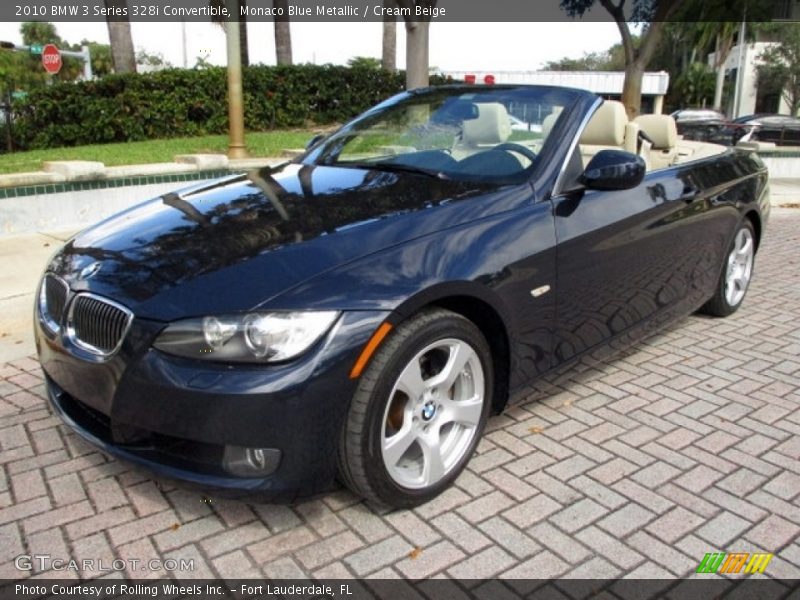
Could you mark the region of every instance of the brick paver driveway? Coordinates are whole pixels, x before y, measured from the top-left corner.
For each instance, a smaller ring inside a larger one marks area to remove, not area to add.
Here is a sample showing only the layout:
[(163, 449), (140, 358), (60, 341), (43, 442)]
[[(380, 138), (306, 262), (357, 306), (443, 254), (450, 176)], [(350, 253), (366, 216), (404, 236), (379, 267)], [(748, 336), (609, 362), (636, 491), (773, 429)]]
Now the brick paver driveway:
[[(419, 578), (440, 574), (456, 577), (610, 577), (628, 574), (641, 577), (672, 577), (690, 574), (707, 551), (773, 552), (766, 574), (778, 577), (800, 577), (800, 211), (776, 211), (757, 261), (756, 278), (742, 310), (726, 321), (693, 316), (609, 361), (543, 386), (543, 392), (493, 420), (477, 455), (455, 488), (417, 510), (382, 514), (343, 491), (290, 507), (211, 500), (173, 484), (153, 481), (147, 473), (99, 454), (58, 423), (46, 408), (38, 364), (29, 358), (0, 367), (0, 578), (21, 578), (12, 561), (16, 555), (44, 553), (56, 558), (98, 559), (172, 557), (194, 560), (195, 571), (182, 576), (217, 577), (374, 576)], [(133, 571), (129, 575), (165, 574)]]

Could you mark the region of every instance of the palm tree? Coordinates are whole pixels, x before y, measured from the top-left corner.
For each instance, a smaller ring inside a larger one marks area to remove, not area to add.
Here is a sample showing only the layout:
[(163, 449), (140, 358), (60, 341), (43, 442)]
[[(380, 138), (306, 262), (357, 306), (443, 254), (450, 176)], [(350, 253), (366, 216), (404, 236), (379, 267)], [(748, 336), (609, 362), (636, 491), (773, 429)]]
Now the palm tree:
[[(383, 69), (390, 71), (396, 71), (396, 17), (392, 16), (384, 16), (383, 21), (382, 50), (382, 56), (381, 65)], [(396, 7), (396, 2), (393, 0), (383, 0), (383, 7), (390, 8)]]
[(276, 54), (276, 60), (278, 65), (290, 65), (293, 63), (292, 56), (292, 49), (290, 25), (288, 14), (289, 10), (288, 5), (288, 0), (273, 0), (273, 7), (276, 9), (282, 8), (283, 17), (276, 17), (274, 23), (274, 30)]
[(725, 75), (725, 65), (736, 40), (739, 24), (735, 22), (725, 21), (707, 21), (702, 24), (696, 48), (700, 49), (709, 48), (713, 42), (715, 52), (713, 66), (716, 72), (714, 99), (713, 107), (720, 110), (722, 103), (722, 98)]
[[(136, 73), (136, 58), (132, 39), (130, 23), (127, 16), (107, 17), (107, 24), (115, 73)], [(126, 0), (103, 0), (108, 14), (128, 15)]]
[[(239, 32), (239, 49), (241, 64), (242, 67), (249, 66), (249, 58), (248, 35), (246, 15), (242, 9), (247, 6), (247, 0), (236, 0), (237, 4), (237, 21)], [(225, 0), (210, 0), (209, 6), (223, 9), (226, 5)], [(212, 21), (224, 29), (226, 19), (221, 15), (212, 18)]]

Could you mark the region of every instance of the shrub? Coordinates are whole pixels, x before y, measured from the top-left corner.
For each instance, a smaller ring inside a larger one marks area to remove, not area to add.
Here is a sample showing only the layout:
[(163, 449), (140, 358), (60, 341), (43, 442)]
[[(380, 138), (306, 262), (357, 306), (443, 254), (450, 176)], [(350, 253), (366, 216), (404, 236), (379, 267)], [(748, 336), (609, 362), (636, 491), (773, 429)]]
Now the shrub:
[[(14, 104), (15, 140), (22, 149), (48, 148), (67, 146), (225, 133), (228, 120), (226, 70), (218, 67), (200, 70), (171, 69), (149, 74), (110, 75), (96, 81), (58, 84), (34, 91)], [(253, 66), (244, 68), (243, 79), (246, 128), (250, 131), (344, 122), (376, 103), (404, 89), (404, 74), (366, 68), (308, 64), (289, 66)]]

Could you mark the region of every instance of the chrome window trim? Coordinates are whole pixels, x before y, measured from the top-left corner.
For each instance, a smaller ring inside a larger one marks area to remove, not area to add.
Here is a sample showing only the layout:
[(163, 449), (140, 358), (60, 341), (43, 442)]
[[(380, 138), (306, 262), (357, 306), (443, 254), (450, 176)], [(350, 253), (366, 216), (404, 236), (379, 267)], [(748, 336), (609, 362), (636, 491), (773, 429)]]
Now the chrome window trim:
[[(65, 336), (69, 341), (77, 347), (93, 355), (103, 358), (110, 358), (119, 350), (123, 343), (132, 324), (134, 315), (130, 309), (116, 302), (101, 296), (87, 292), (80, 292), (73, 297), (70, 301), (66, 319)], [(123, 312), (126, 316), (126, 323), (119, 340), (114, 348), (110, 351), (106, 351), (84, 342), (77, 338), (73, 324), (73, 316), (75, 307), (77, 302), (81, 297), (89, 298), (111, 306)]]
[(556, 197), (563, 194), (562, 189), (565, 174), (569, 161), (577, 146), (582, 133), (597, 110), (604, 102), (603, 98), (598, 97), (582, 120), (565, 156), (555, 183), (551, 197)]
[[(68, 284), (60, 277), (50, 272), (46, 272), (42, 278), (36, 303), (39, 321), (47, 332), (54, 336), (59, 334), (66, 313), (70, 302), (70, 289)], [(46, 301), (47, 291), (48, 279), (55, 281), (63, 287), (65, 292), (64, 299), (64, 308), (61, 317), (61, 322), (57, 322), (50, 318), (49, 312)], [(44, 306), (42, 300), (42, 294), (44, 294)]]

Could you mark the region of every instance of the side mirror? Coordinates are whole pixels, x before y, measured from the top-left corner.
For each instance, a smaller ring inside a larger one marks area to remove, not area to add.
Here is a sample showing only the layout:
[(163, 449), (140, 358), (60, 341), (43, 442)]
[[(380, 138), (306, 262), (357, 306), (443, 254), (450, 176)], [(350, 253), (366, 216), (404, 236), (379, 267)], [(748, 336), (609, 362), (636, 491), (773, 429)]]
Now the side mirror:
[(306, 150), (309, 150), (326, 137), (324, 134), (317, 134), (308, 141), (305, 147)]
[(644, 160), (639, 156), (628, 152), (617, 150), (600, 150), (591, 160), (579, 179), (580, 183), (590, 189), (603, 190), (624, 190), (633, 188), (639, 185), (644, 178), (646, 167)]

